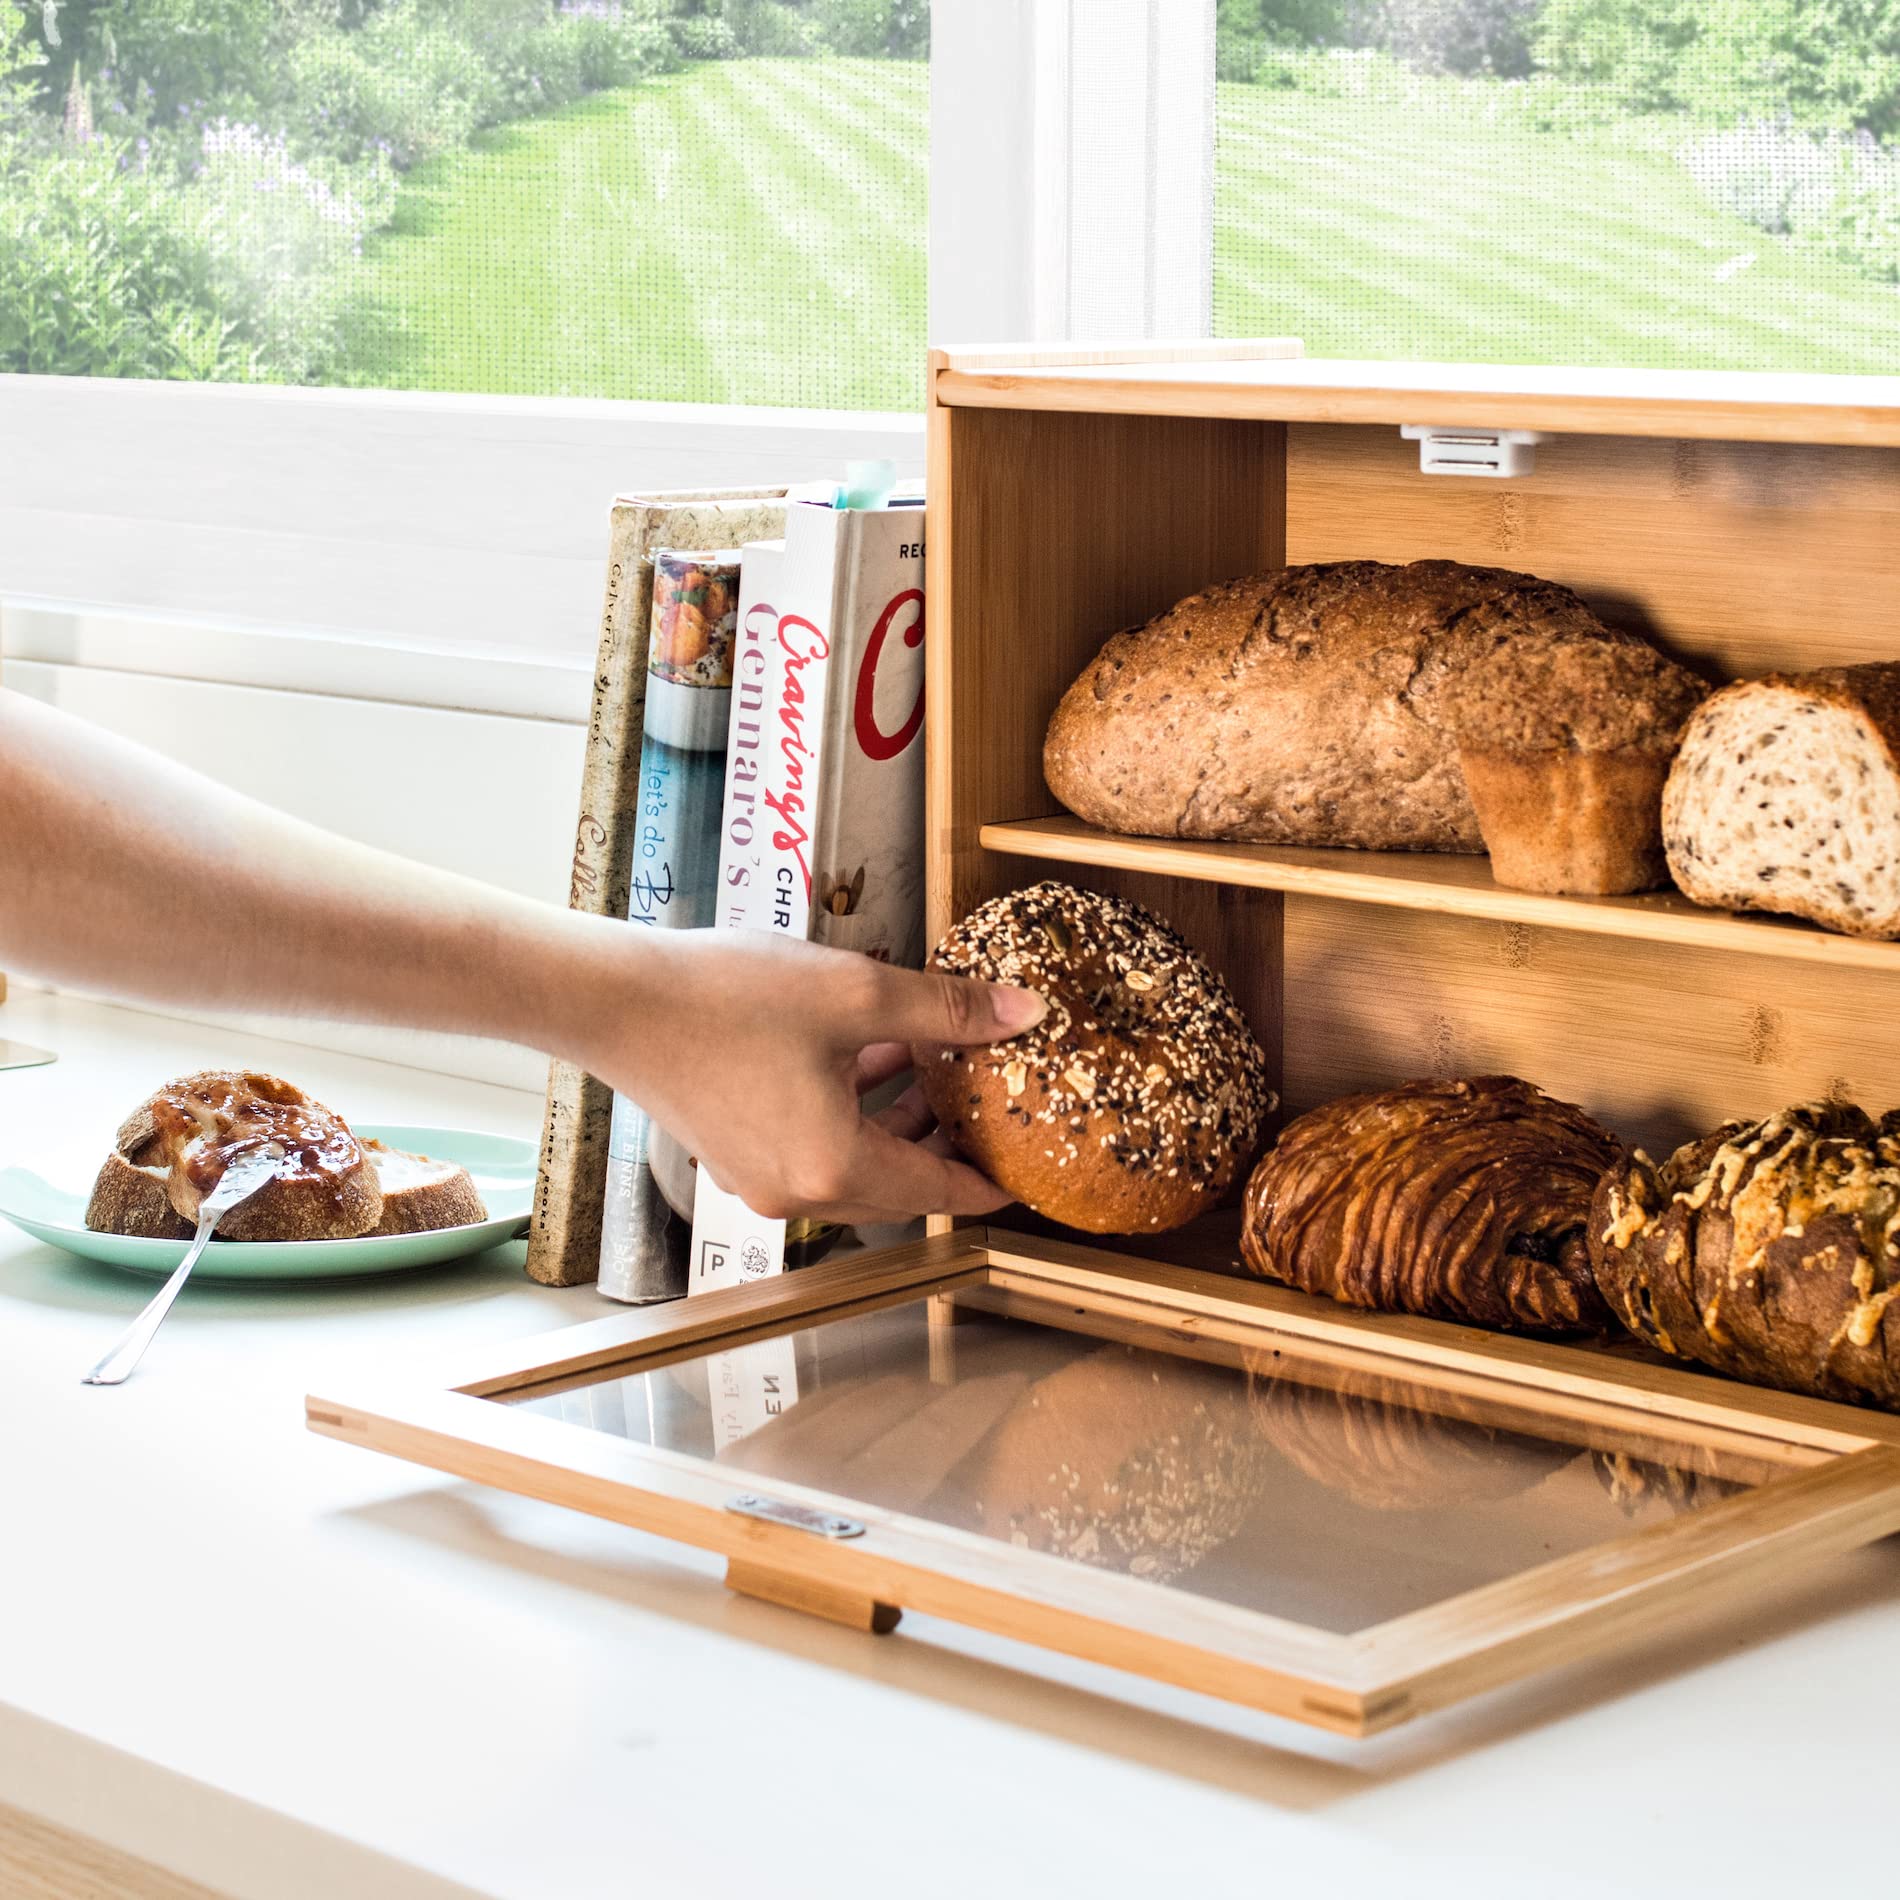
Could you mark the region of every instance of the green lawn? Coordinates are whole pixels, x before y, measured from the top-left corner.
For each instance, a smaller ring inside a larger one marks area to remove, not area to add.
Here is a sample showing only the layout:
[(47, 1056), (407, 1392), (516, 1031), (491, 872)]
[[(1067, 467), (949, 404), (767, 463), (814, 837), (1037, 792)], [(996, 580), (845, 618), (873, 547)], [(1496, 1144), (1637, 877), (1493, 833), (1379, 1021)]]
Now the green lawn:
[[(364, 312), (353, 337), (353, 380), (409, 388), (895, 409), (918, 404), (924, 332), (927, 71), (922, 64), (831, 59), (710, 63), (487, 134), (475, 150), (420, 168), (404, 183), (397, 223), (368, 247)], [(1576, 140), (1528, 130), (1473, 130), (1474, 111), (1454, 101), (1410, 106), (1227, 84), (1219, 92), (1214, 316), (1221, 334), (1299, 334), (1314, 354), (1665, 366), (1900, 371), (1900, 294), (1758, 231), (1711, 206), (1670, 154), (1668, 129)]]
[(1222, 85), (1218, 99), (1215, 324), (1222, 335), (1298, 334), (1313, 354), (1506, 362), (1893, 372), (1900, 369), (1900, 294), (1715, 210), (1666, 150), (1644, 150), (1639, 140), (1575, 142), (1547, 133), (1473, 129), (1471, 111), (1324, 98), (1244, 85)]
[(927, 69), (920, 63), (831, 59), (709, 63), (486, 134), (475, 149), (419, 168), (405, 181), (396, 223), (368, 247), (365, 310), (352, 339), (353, 381), (406, 388), (913, 410), (922, 397)]

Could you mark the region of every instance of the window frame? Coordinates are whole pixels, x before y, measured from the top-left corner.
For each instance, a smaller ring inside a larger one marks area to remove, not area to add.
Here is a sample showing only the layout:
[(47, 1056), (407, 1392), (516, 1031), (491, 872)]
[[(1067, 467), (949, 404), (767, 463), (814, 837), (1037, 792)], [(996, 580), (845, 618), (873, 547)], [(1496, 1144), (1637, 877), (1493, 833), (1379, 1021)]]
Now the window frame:
[[(924, 470), (923, 414), (0, 375), (0, 651), (15, 659), (572, 719), (584, 718), (609, 497), (628, 490), (799, 480), (834, 474), (851, 458), (891, 458), (908, 477)], [(1108, 310), (1106, 335), (1205, 334), (1211, 292), (1212, 0), (961, 0), (937, 11), (930, 75), (929, 336), (974, 345), (1065, 338), (1090, 309)], [(1082, 35), (1094, 60), (1138, 61), (1145, 99), (1147, 181), (1111, 232), (1097, 219), (1080, 247), (1068, 221), (1077, 167), (1126, 134), (1095, 110), (1073, 53)], [(1210, 109), (1202, 138), (1179, 129), (1201, 86)], [(1174, 127), (1158, 160), (1153, 127)]]

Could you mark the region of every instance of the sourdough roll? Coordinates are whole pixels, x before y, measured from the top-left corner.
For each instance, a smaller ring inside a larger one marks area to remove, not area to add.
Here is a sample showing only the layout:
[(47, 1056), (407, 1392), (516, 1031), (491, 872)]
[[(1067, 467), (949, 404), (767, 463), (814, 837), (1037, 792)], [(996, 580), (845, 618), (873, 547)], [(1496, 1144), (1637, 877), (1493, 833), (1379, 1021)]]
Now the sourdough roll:
[(1771, 677), (1731, 686), (1707, 699), (1689, 722), (1663, 795), (1662, 820), (1669, 870), (1682, 891), (1700, 905), (1790, 913), (1843, 933), (1884, 938), (1900, 937), (1900, 663), (1879, 663)]
[(1461, 765), (1498, 884), (1548, 893), (1620, 895), (1667, 882), (1660, 818), (1662, 794), (1684, 723), (1709, 689), (1692, 674), (1647, 647), (1584, 639), (1509, 642), (1470, 666), (1456, 701)]
[(1136, 904), (1050, 881), (987, 902), (948, 934), (929, 960), (935, 969), (1038, 990), (1050, 1005), (1043, 1022), (1016, 1039), (978, 1049), (946, 1048), (919, 1064), (922, 1089), (940, 1124), (961, 1152), (1022, 1203), (1049, 1218), (1093, 1233), (1136, 1233), (1180, 1226), (1219, 1201), (1255, 1151), (1277, 1097), (1268, 1085), (1267, 1061), (1231, 992), (1175, 931)]
[(382, 1193), (374, 1165), (340, 1116), (280, 1077), (256, 1071), (205, 1071), (167, 1083), (120, 1129), (120, 1144), (149, 1120), (160, 1158), (168, 1166), (167, 1195), (176, 1213), (195, 1224), (203, 1198), (213, 1191), (229, 1164), (240, 1155), (272, 1145), (281, 1157), (266, 1184), (224, 1216), (217, 1231), (230, 1240), (341, 1239), (374, 1230), (382, 1216)]

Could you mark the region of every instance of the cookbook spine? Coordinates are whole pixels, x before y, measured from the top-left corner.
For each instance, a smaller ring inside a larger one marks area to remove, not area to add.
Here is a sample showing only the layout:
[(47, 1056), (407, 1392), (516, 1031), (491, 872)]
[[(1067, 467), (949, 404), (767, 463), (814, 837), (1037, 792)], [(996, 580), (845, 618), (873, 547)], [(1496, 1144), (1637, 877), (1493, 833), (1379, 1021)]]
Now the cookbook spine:
[[(775, 645), (764, 712), (766, 739), (760, 801), (765, 811), (752, 926), (916, 966), (923, 955), (923, 518), (920, 505), (861, 511), (793, 507), (789, 513)], [(701, 1170), (694, 1220), (691, 1291), (738, 1284), (823, 1256), (841, 1237), (835, 1225), (766, 1219)]]
[[(646, 690), (648, 630), (652, 585), (651, 551), (658, 544), (724, 546), (783, 532), (785, 490), (754, 488), (680, 491), (616, 498), (611, 507), (606, 581), (596, 653), (569, 893), (570, 908), (618, 918), (627, 915)], [(573, 1286), (595, 1278), (599, 1254), (613, 1093), (572, 1062), (551, 1062), (526, 1271), (543, 1284)]]
[[(652, 579), (643, 556), (652, 506), (617, 497), (610, 511), (609, 547), (569, 887), (569, 908), (597, 915), (624, 915), (631, 830), (621, 816), (631, 808), (644, 704), (647, 622)], [(612, 1091), (573, 1062), (551, 1061), (526, 1267), (531, 1278), (550, 1286), (580, 1284), (597, 1274)]]
[[(648, 693), (641, 758), (640, 809), (629, 888), (629, 922), (646, 928), (699, 928), (714, 922), (740, 570), (739, 554), (657, 551), (651, 623)], [(632, 1098), (616, 1094), (611, 1115), (599, 1265), (600, 1290), (611, 1297), (639, 1304), (677, 1297), (684, 1291), (693, 1194), (691, 1157)]]

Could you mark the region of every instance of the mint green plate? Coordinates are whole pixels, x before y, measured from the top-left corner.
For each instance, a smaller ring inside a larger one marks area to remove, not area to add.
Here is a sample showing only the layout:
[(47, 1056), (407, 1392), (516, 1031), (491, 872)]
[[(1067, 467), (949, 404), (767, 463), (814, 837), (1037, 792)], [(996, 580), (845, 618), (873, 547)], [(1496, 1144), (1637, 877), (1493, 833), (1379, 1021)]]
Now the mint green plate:
[[(537, 1169), (535, 1145), (517, 1138), (443, 1128), (361, 1123), (354, 1131), (393, 1147), (466, 1166), (489, 1213), (487, 1221), (425, 1233), (340, 1240), (271, 1243), (212, 1241), (193, 1278), (269, 1282), (325, 1280), (399, 1272), (461, 1259), (526, 1233)], [(53, 1186), (28, 1168), (0, 1168), (0, 1217), (42, 1242), (86, 1259), (152, 1276), (165, 1276), (181, 1261), (188, 1242), (99, 1234), (83, 1225), (91, 1182), (77, 1191)]]

